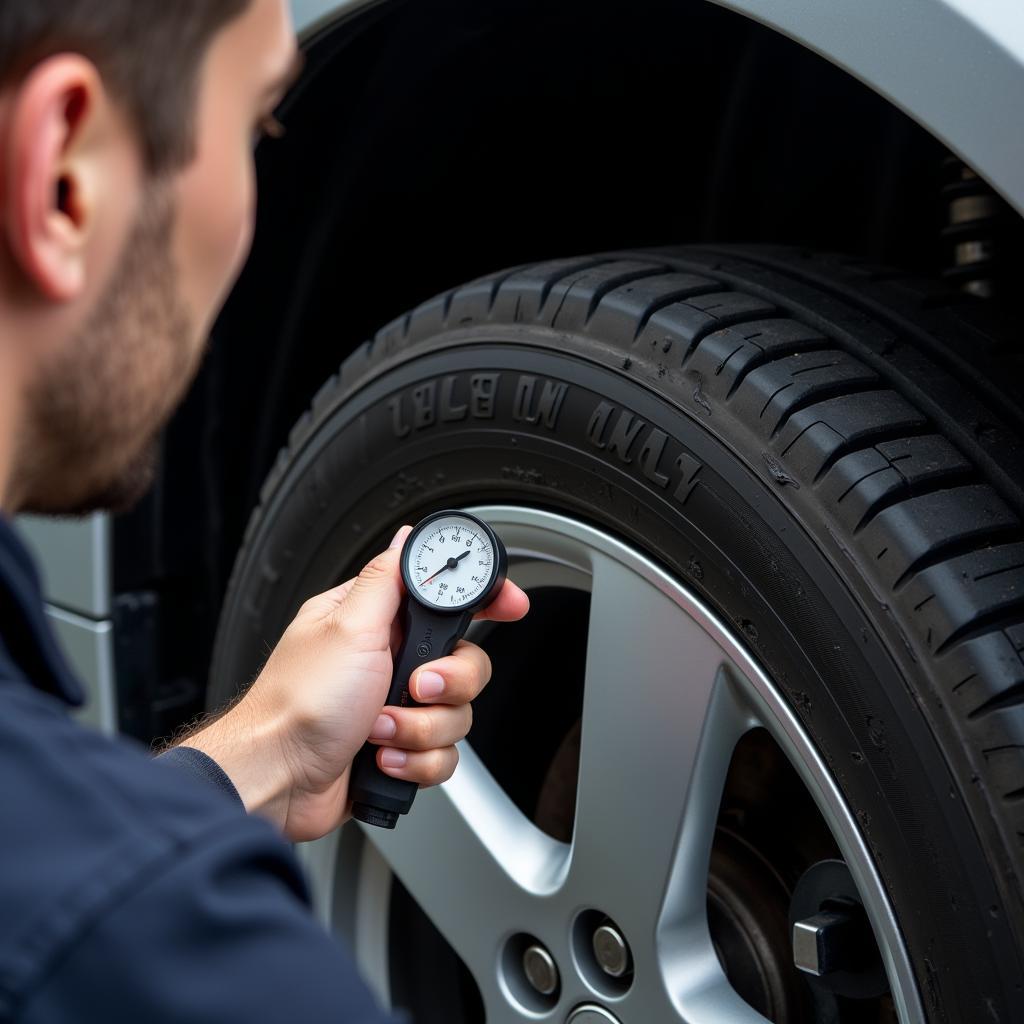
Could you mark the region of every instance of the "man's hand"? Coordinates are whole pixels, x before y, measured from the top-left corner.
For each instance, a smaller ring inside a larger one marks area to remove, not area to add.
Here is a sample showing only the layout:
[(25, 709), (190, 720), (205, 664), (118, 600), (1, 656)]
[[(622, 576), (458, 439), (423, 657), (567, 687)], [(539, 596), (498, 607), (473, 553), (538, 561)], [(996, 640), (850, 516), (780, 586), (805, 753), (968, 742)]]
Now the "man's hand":
[[(222, 716), (182, 742), (214, 758), (233, 782), (247, 809), (269, 816), (293, 842), (320, 838), (348, 818), (348, 782), (351, 762), (367, 738), (380, 746), (376, 761), (385, 773), (429, 787), (446, 781), (454, 771), (459, 757), (453, 745), (467, 735), (472, 719), (471, 703), (491, 677), (490, 659), (480, 647), (462, 640), (451, 655), (418, 668), (411, 679), (411, 694), (426, 707), (383, 707), (392, 676), (392, 652), (399, 640), (395, 620), (404, 592), (399, 569), (399, 554), (410, 527), (402, 527), (389, 550), (373, 559), (357, 577), (306, 602), (285, 632), (259, 677), (241, 700)], [(508, 581), (492, 603), (476, 617), (508, 622), (522, 618), (530, 608), (527, 596), (514, 584)]]

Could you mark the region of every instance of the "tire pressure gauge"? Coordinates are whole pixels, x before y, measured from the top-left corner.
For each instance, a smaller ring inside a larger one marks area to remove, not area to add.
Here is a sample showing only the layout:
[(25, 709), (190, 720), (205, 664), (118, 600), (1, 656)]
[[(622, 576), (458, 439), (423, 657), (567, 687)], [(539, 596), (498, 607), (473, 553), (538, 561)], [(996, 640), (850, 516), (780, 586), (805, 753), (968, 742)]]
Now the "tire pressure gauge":
[[(507, 576), (507, 555), (501, 540), (487, 524), (466, 512), (447, 510), (431, 514), (417, 525), (407, 539), (401, 554), (401, 572), (407, 593), (400, 613), (403, 638), (395, 659), (392, 682), (386, 704), (396, 706), (417, 706), (409, 692), (409, 680), (416, 667), (449, 654), (465, 633), (475, 613), (485, 607), (498, 594)], [(367, 742), (354, 761), (350, 786), (353, 816), (364, 823), (394, 829), (399, 815), (409, 811), (418, 788), (417, 783), (396, 779), (381, 772), (376, 763), (376, 746)]]

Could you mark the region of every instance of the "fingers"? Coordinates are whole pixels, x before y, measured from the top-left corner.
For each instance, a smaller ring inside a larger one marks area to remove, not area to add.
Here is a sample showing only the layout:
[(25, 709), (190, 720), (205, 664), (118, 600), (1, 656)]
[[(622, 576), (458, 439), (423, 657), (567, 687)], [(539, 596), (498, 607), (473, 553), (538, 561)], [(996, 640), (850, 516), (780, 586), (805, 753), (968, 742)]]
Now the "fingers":
[[(396, 607), (402, 589), (398, 573), (398, 555), (394, 552), (399, 551), (413, 527), (406, 525), (399, 529), (387, 550), (369, 562), (357, 577), (352, 578), (329, 590), (311, 597), (300, 607), (299, 616), (320, 619), (339, 612), (351, 618), (354, 612), (368, 614), (372, 625), (379, 604), (387, 605), (389, 597), (394, 597)], [(393, 593), (394, 587), (388, 584), (397, 585), (397, 593)], [(349, 600), (354, 591), (356, 596)]]
[(369, 737), (370, 742), (407, 751), (423, 751), (450, 746), (460, 741), (467, 735), (472, 723), (472, 710), (469, 704), (454, 707), (435, 705), (419, 708), (385, 707), (378, 717)]
[(394, 537), (389, 546), (389, 550), (399, 549), (403, 546), (409, 535), (412, 531), (413, 527), (409, 525), (403, 525), (397, 532)]
[(414, 699), (423, 704), (463, 704), (475, 699), (490, 679), (492, 671), (490, 658), (478, 645), (463, 640), (457, 644), (452, 654), (422, 666), (413, 673), (410, 682), (410, 692)]
[(475, 615), (473, 618), (496, 621), (516, 621), (522, 618), (528, 613), (530, 605), (529, 599), (525, 592), (510, 580), (506, 580), (500, 592), (485, 609)]
[(380, 749), (377, 754), (377, 763), (384, 773), (393, 777), (415, 782), (422, 786), (432, 786), (441, 784), (450, 778), (458, 764), (458, 752), (454, 746), (420, 752), (399, 750), (388, 747)]

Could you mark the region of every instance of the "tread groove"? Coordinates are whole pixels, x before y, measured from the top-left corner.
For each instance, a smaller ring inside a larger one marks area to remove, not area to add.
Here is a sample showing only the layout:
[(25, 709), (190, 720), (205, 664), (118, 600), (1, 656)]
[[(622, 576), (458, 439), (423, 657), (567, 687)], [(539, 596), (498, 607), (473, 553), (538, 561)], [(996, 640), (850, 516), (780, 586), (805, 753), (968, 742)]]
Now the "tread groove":
[[(828, 424), (821, 420), (814, 420), (803, 428), (783, 450), (781, 454), (784, 458), (789, 452), (806, 433), (818, 425), (828, 426)], [(776, 437), (776, 432), (773, 432), (772, 439)]]
[(687, 289), (680, 289), (654, 300), (643, 312), (634, 333), (631, 343), (635, 343), (653, 317), (662, 310), (680, 301), (725, 290), (721, 284), (715, 282), (707, 287), (699, 290)]
[[(590, 270), (583, 270), (574, 277), (565, 288), (553, 316), (550, 318), (549, 323), (554, 326), (571, 293), (574, 286), (580, 281), (586, 278)], [(540, 307), (542, 309), (547, 300), (547, 296), (545, 294)], [(559, 280), (554, 284), (559, 284), (568, 279), (568, 277)], [(517, 303), (521, 301), (521, 296), (517, 298)], [(551, 294), (549, 289), (547, 295)]]
[(956, 684), (955, 684), (951, 692), (956, 693), (964, 686), (968, 683), (977, 678), (977, 673), (972, 673)]
[(996, 712), (1024, 705), (1024, 680), (1021, 680), (1003, 692), (992, 697), (966, 715), (969, 720), (976, 720)]
[[(981, 478), (971, 466), (946, 471), (939, 475), (916, 484), (907, 482), (893, 491), (880, 497), (868, 507), (852, 531), (854, 537), (858, 536), (880, 513), (910, 498), (916, 498), (965, 485), (980, 482)], [(898, 458), (890, 460), (890, 465), (882, 467), (862, 479), (896, 468), (894, 463), (902, 460)], [(849, 488), (854, 489), (861, 481)]]
[(811, 482), (816, 485), (833, 467), (840, 459), (852, 454), (875, 446), (880, 443), (930, 435), (934, 433), (934, 428), (925, 422), (916, 426), (899, 425), (894, 427), (880, 427), (853, 441), (846, 441), (839, 445), (825, 460)]
[(488, 317), (491, 316), (501, 288), (508, 280), (523, 269), (522, 267), (516, 267), (496, 276), (492, 279), (491, 284), (487, 313)]
[[(584, 319), (584, 326), (588, 325), (596, 312), (602, 300), (610, 293), (621, 287), (634, 281), (648, 279), (666, 275), (671, 272), (671, 268), (663, 266), (646, 271), (628, 272), (615, 277), (599, 286), (591, 297)], [(557, 314), (551, 320), (551, 326), (554, 328)]]
[(768, 397), (759, 413), (759, 419), (763, 418), (768, 408), (776, 396), (793, 386), (793, 382), (791, 380), (790, 382), (778, 388)]
[(828, 369), (836, 365), (836, 362), (832, 362), (799, 369), (791, 372), (791, 377), (796, 377), (811, 372)]
[[(891, 464), (877, 468), (859, 478), (852, 483), (840, 494), (836, 500), (837, 506), (842, 504), (845, 499), (857, 488), (865, 481), (881, 473), (886, 472), (891, 468)], [(857, 533), (856, 527), (853, 535)]]
[(877, 378), (872, 380), (858, 381), (843, 381), (820, 385), (794, 401), (784, 412), (772, 432), (771, 439), (776, 438), (793, 416), (802, 411), (831, 400), (861, 393), (883, 390), (879, 386), (880, 382)]
[(989, 579), (1005, 573), (1024, 569), (1024, 562), (1019, 562), (1012, 565), (992, 570), (973, 577), (973, 581), (976, 583), (986, 579)]
[(721, 330), (731, 327), (741, 326), (744, 322), (760, 322), (768, 320), (790, 319), (782, 312), (767, 312), (753, 313), (748, 311), (719, 318), (696, 331), (680, 361), (680, 366), (684, 367), (686, 363), (694, 354), (704, 340)]
[(1018, 624), (1024, 614), (1024, 595), (1003, 607), (980, 614), (951, 633), (934, 652), (936, 657), (940, 657), (959, 644), (994, 631), (1005, 626)]
[(543, 308), (549, 297), (551, 292), (557, 285), (575, 274), (585, 273), (597, 267), (615, 262), (607, 258), (597, 258), (589, 260), (582, 260), (545, 281), (541, 288), (539, 299), (538, 308)]
[[(797, 354), (811, 354), (815, 352), (840, 352), (832, 345), (826, 343), (824, 338), (803, 343), (795, 342), (767, 352), (763, 348), (761, 357), (753, 356), (737, 375), (726, 396), (726, 400), (730, 400), (751, 372), (759, 368), (790, 357)], [(744, 339), (749, 341), (762, 336), (764, 332), (759, 332)]]
[(984, 532), (957, 536), (936, 544), (912, 562), (892, 585), (893, 592), (898, 593), (912, 577), (931, 567), (960, 556), (972, 554), (993, 546), (1011, 543), (1024, 539), (1024, 532), (1019, 524), (1012, 524), (1000, 527), (994, 527)]
[[(884, 306), (880, 300), (859, 292), (853, 287), (843, 287), (823, 274), (816, 275), (783, 260), (751, 250), (733, 251), (726, 247), (710, 245), (696, 247), (709, 255), (737, 259), (751, 263), (819, 291), (889, 327), (905, 341), (909, 341), (912, 347), (957, 379), (970, 380), (976, 377), (975, 369), (967, 358), (930, 336), (925, 328), (913, 321), (908, 315)], [(1005, 394), (992, 387), (985, 387), (985, 396), (998, 404), (1001, 414), (1020, 427), (1024, 426), (1024, 415), (1019, 405), (1008, 400)]]

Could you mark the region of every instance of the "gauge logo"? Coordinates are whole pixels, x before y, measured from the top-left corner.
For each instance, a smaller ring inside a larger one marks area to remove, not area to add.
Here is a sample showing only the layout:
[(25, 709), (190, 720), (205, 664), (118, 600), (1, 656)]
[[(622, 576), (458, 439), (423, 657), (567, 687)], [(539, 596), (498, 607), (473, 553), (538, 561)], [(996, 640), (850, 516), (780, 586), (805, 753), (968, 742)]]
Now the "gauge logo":
[(432, 628), (427, 627), (423, 638), (419, 643), (416, 650), (419, 657), (424, 658), (428, 657), (432, 651)]

